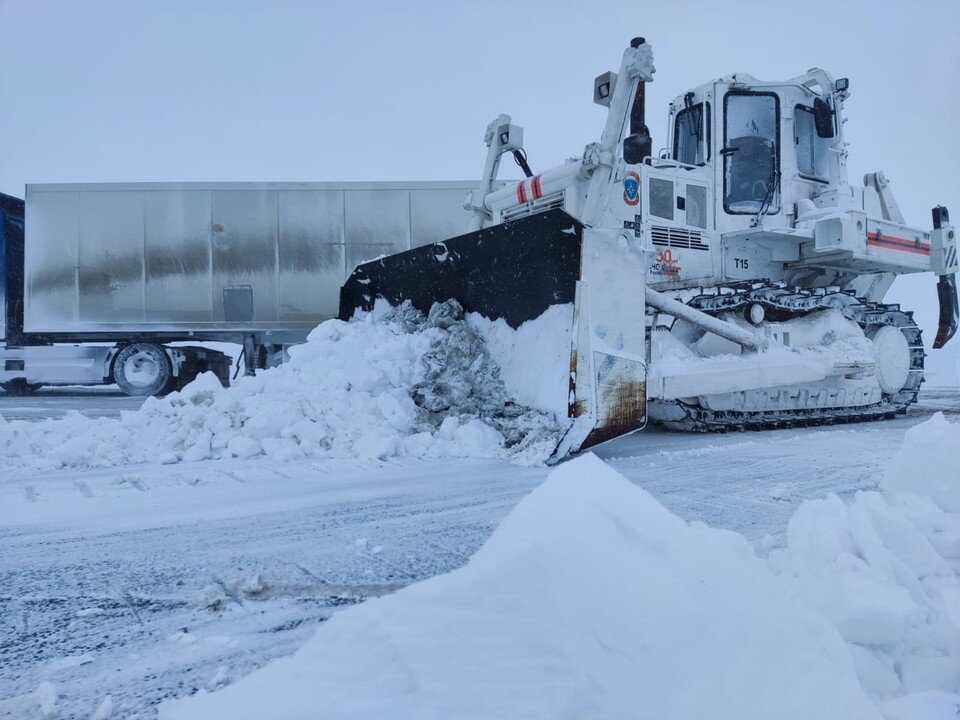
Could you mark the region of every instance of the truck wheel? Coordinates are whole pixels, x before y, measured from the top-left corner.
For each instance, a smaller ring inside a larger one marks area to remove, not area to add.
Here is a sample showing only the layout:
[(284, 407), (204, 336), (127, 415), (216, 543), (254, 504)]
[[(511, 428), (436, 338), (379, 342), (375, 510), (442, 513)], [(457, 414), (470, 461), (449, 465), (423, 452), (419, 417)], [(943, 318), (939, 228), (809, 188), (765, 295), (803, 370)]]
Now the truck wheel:
[(0, 384), (0, 385), (7, 394), (17, 397), (23, 397), (31, 395), (41, 388), (43, 384), (31, 383), (27, 383), (23, 378), (19, 378)]
[(170, 361), (164, 349), (160, 346), (148, 343), (135, 343), (123, 347), (114, 360), (113, 373), (116, 383), (125, 394), (132, 396), (147, 396), (161, 394), (167, 390), (171, 384), (172, 370)]

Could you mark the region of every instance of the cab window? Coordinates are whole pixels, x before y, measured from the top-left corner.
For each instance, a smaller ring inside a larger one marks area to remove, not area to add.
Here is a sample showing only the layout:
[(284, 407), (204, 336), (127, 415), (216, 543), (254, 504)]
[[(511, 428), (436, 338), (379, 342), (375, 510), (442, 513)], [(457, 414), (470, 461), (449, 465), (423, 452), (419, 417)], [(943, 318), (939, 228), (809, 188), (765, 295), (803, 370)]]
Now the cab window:
[(691, 165), (703, 165), (709, 160), (710, 150), (710, 109), (708, 103), (698, 103), (682, 110), (675, 116), (673, 158), (679, 162)]
[(772, 214), (779, 212), (779, 98), (772, 93), (741, 91), (731, 91), (725, 96), (724, 104), (724, 209), (729, 214), (756, 214), (761, 212)]
[(829, 172), (828, 165), (829, 149), (832, 139), (819, 137), (816, 131), (813, 108), (797, 104), (794, 115), (794, 137), (799, 175), (803, 177), (829, 183)]

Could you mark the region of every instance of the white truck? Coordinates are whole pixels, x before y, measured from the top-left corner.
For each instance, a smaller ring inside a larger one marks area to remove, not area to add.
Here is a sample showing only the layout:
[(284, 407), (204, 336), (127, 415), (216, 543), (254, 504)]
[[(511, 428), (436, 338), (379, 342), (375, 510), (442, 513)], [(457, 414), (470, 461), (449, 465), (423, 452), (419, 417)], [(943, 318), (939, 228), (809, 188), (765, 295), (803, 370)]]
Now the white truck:
[(464, 194), (476, 184), (457, 182), (397, 183), (146, 183), (27, 185), (25, 201), (0, 195), (0, 384), (8, 393), (25, 394), (45, 385), (91, 385), (114, 383), (131, 396), (158, 394), (180, 387), (204, 370), (213, 371), (227, 384), (232, 359), (197, 342), (212, 341), (241, 343), (247, 372), (276, 363), (287, 345), (302, 342), (313, 327), (338, 313), (340, 284), (360, 262), (468, 231), (471, 220), (462, 207)]

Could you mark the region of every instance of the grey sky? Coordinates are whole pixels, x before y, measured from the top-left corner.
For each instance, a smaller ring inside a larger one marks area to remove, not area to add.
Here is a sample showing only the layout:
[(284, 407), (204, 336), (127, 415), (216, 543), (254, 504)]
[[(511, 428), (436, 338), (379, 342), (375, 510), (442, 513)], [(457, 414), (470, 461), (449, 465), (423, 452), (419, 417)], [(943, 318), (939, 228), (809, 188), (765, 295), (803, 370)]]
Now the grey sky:
[[(26, 182), (169, 180), (315, 180), (470, 179), (479, 175), (483, 159), (482, 131), (489, 119), (505, 111), (526, 128), (525, 141), (535, 171), (577, 154), (599, 134), (604, 112), (591, 102), (593, 76), (615, 67), (630, 36), (643, 34), (654, 47), (658, 75), (648, 91), (648, 118), (657, 148), (664, 144), (666, 103), (687, 88), (730, 71), (746, 71), (762, 79), (786, 79), (816, 65), (852, 80), (848, 104), (851, 180), (878, 168), (886, 172), (908, 221), (929, 228), (929, 207), (942, 202), (960, 219), (960, 42), (960, 3), (891, 1), (643, 2), (369, 2), (215, 1), (0, 0), (0, 191), (21, 196)], [(934, 280), (929, 276), (898, 283), (893, 294), (920, 308), (925, 325), (934, 317)]]

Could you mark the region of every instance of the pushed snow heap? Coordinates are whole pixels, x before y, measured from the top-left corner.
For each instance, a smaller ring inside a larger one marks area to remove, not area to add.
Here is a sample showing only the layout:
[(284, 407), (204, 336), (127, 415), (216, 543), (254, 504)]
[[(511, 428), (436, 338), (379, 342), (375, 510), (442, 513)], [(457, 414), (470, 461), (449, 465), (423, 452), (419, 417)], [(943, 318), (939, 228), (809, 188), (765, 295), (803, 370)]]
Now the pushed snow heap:
[(741, 720), (860, 720), (880, 718), (858, 684), (849, 653), (834, 628), (801, 604), (765, 567), (742, 536), (682, 521), (595, 457), (588, 455), (559, 467), (506, 518), (485, 545), (463, 568), (336, 614), (294, 655), (274, 662), (224, 690), (161, 705), (160, 720), (271, 718), (459, 718), (629, 718)]
[(290, 349), (290, 362), (241, 381), (224, 390), (212, 374), (204, 374), (177, 394), (147, 400), (139, 411), (124, 413), (120, 419), (90, 419), (77, 414), (44, 423), (0, 422), (0, 457), (8, 466), (57, 467), (111, 466), (145, 462), (195, 461), (213, 458), (266, 456), (278, 460), (314, 457), (381, 459), (392, 457), (505, 457), (521, 464), (544, 462), (556, 445), (564, 428), (553, 415), (515, 404), (507, 394), (496, 363), (456, 302), (436, 303), (427, 317), (408, 305), (380, 308), (362, 320), (324, 322), (310, 334), (306, 343)]
[[(880, 492), (862, 492), (846, 503), (835, 495), (803, 503), (788, 523), (786, 546), (769, 554), (771, 568), (790, 582), (806, 604), (835, 626), (849, 645), (862, 686), (875, 701), (902, 698), (883, 708), (888, 717), (954, 718), (960, 701), (960, 565), (960, 474), (954, 451), (960, 446), (960, 423), (951, 423), (939, 412), (933, 418), (908, 430), (903, 444), (880, 483)], [(914, 713), (898, 714), (897, 707), (923, 707), (939, 692), (950, 711), (939, 715)]]

